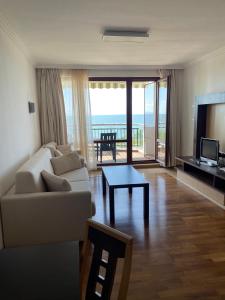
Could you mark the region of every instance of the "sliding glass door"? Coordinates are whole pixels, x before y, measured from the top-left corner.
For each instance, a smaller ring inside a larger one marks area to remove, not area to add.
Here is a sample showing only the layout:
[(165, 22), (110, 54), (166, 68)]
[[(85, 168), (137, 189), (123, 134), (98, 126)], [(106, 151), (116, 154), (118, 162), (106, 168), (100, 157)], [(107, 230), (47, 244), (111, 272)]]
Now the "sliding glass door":
[(92, 117), (92, 133), (94, 141), (97, 161), (98, 164), (110, 164), (127, 163), (127, 103), (126, 98), (127, 90), (125, 81), (117, 81), (90, 81), (89, 86)]
[(157, 78), (90, 78), (89, 83), (92, 117), (92, 132), (94, 140), (97, 162), (99, 165), (110, 164), (143, 163), (158, 160), (161, 164), (165, 164), (166, 160), (167, 130), (167, 79), (160, 80)]
[(133, 81), (132, 84), (132, 162), (143, 161), (155, 160), (155, 90), (156, 84), (154, 81), (150, 82), (146, 81)]
[(166, 165), (167, 153), (167, 138), (168, 140), (167, 127), (168, 119), (167, 119), (168, 97), (168, 79), (166, 79), (168, 78), (162, 79), (157, 82), (157, 96), (158, 94), (157, 100), (156, 121), (157, 119), (156, 132), (156, 158), (161, 164), (165, 166)]
[(155, 117), (156, 111), (156, 84), (155, 82), (151, 82), (145, 85), (145, 98), (144, 96), (145, 102), (144, 123), (144, 153), (147, 158), (154, 160), (156, 159), (156, 150), (155, 143), (156, 133), (155, 135), (156, 127), (156, 115)]

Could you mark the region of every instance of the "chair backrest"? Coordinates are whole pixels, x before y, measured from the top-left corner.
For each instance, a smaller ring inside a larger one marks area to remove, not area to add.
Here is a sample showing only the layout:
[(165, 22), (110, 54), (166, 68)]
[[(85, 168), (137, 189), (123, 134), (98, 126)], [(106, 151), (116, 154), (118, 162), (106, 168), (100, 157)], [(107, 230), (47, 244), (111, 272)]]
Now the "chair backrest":
[[(116, 143), (111, 142), (114, 140), (116, 140), (116, 133), (101, 133), (101, 140), (105, 141), (105, 143), (101, 143), (101, 149), (106, 151), (108, 150), (112, 150), (116, 147), (115, 146)], [(106, 142), (109, 141), (109, 143)]]
[[(105, 225), (96, 222), (92, 220), (87, 220), (86, 239), (84, 244), (82, 256), (81, 279), (82, 287), (85, 280), (85, 274), (87, 274), (88, 258), (90, 256), (92, 247), (93, 245), (93, 251), (89, 274), (86, 286), (86, 291), (84, 299), (88, 300), (101, 299), (107, 300), (110, 299), (116, 270), (117, 262), (119, 258), (124, 258), (123, 267), (118, 296), (118, 300), (124, 300), (126, 299), (130, 275), (132, 254), (132, 247), (133, 241), (132, 237), (122, 233), (119, 231)], [(107, 254), (107, 259), (104, 257), (105, 251)], [(98, 289), (100, 286), (100, 292)]]

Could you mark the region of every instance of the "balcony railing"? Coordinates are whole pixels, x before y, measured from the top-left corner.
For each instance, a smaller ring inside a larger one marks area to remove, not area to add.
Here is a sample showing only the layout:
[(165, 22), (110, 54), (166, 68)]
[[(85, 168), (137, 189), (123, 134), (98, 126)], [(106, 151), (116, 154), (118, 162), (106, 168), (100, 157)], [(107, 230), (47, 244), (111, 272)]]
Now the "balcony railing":
[[(93, 140), (99, 140), (101, 137), (101, 133), (116, 133), (116, 136), (117, 140), (126, 140), (127, 138), (127, 131), (126, 124), (120, 124), (122, 123), (118, 124), (92, 124), (92, 132)], [(144, 124), (133, 124), (132, 131), (132, 145), (133, 147), (142, 148), (144, 145)], [(165, 123), (160, 123), (159, 126), (159, 138), (163, 140), (165, 137), (166, 130)], [(68, 138), (69, 142), (73, 142), (74, 140), (74, 130), (72, 125), (68, 126), (68, 123), (67, 126)], [(124, 148), (127, 146), (125, 142), (121, 143), (117, 143), (117, 144), (120, 148)]]
[[(119, 140), (123, 140), (127, 138), (127, 131), (126, 124), (93, 124), (92, 127), (93, 140), (97, 140), (101, 138), (101, 133), (116, 133), (116, 139)], [(143, 145), (143, 134), (144, 130), (143, 128), (144, 124), (135, 124), (135, 125), (132, 129), (132, 145), (135, 147), (142, 147)], [(121, 144), (122, 147), (126, 147), (125, 143)]]

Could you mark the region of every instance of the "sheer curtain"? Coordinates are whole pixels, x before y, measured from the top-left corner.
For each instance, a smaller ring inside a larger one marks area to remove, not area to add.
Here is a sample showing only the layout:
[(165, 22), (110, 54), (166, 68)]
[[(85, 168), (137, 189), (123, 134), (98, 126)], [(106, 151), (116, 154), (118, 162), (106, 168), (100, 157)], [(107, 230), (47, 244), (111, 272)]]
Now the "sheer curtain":
[(49, 142), (54, 141), (58, 144), (67, 144), (67, 134), (65, 114), (63, 93), (62, 88), (60, 74), (59, 70), (55, 69), (37, 69), (36, 73), (37, 79), (37, 89), (39, 104), (40, 121), (41, 129), (41, 135), (42, 143), (45, 144)]
[(168, 159), (166, 163), (167, 168), (168, 167), (172, 167), (176, 165), (176, 156), (180, 154), (180, 139), (181, 141), (180, 134), (180, 110), (179, 106), (178, 87), (177, 82), (178, 76), (177, 71), (173, 69), (174, 70), (159, 70), (160, 79), (161, 78), (170, 77), (170, 98), (168, 103), (169, 105), (168, 113), (169, 111), (168, 119), (169, 117), (169, 131), (168, 129), (169, 136)]
[(87, 71), (83, 70), (64, 70), (61, 74), (64, 97), (67, 119), (67, 128), (69, 141), (73, 142), (75, 149), (80, 151), (82, 155), (86, 158), (88, 169), (96, 169), (96, 159), (94, 145), (92, 136), (91, 117), (91, 107), (90, 102), (88, 80), (88, 76)]

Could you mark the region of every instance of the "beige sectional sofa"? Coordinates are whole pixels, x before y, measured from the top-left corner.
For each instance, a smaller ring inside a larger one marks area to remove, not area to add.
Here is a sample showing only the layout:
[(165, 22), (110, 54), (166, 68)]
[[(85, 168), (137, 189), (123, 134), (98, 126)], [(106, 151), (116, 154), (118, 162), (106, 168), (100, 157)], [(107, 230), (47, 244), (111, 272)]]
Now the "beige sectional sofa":
[(10, 247), (22, 245), (28, 245), (71, 240), (83, 240), (84, 234), (84, 225), (86, 220), (95, 214), (95, 206), (92, 201), (90, 183), (87, 169), (85, 167), (60, 175), (67, 179), (70, 183), (72, 191), (66, 192), (47, 192), (41, 174), (43, 170), (54, 173), (50, 160), (52, 156), (51, 151), (47, 148), (40, 148), (16, 173), (15, 185), (1, 200), (1, 206), (3, 233), (4, 243), (5, 247)]

